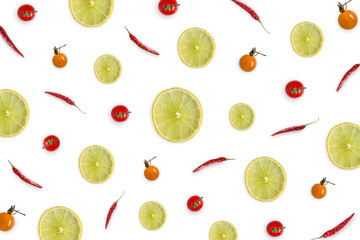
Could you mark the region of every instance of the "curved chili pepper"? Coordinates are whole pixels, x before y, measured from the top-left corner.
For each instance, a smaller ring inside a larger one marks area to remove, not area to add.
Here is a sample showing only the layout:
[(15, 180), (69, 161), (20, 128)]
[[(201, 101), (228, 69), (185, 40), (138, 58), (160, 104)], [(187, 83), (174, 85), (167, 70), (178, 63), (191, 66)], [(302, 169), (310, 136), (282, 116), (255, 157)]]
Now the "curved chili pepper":
[(236, 160), (233, 158), (229, 159), (231, 158), (219, 157), (221, 158), (217, 158), (215, 159), (209, 160), (205, 162), (195, 169), (193, 170), (193, 174), (194, 173), (201, 170), (202, 169), (208, 166), (216, 163), (220, 163), (228, 160)]
[(24, 55), (20, 52), (12, 41), (7, 34), (3, 27), (0, 26), (0, 34), (8, 45), (21, 56), (24, 58)]
[(155, 55), (159, 55), (159, 53), (152, 49), (148, 47), (139, 41), (135, 36), (131, 34), (129, 30), (125, 27), (125, 28), (127, 31), (131, 40), (138, 46), (142, 49)]
[(26, 177), (16, 168), (15, 168), (13, 164), (8, 160), (11, 166), (14, 173), (23, 181), (29, 184), (38, 188), (42, 188), (42, 186), (31, 180)]
[(232, 1), (243, 9), (250, 14), (252, 18), (258, 21), (266, 32), (270, 34), (271, 33), (267, 31), (260, 20), (260, 19), (256, 12), (245, 4), (241, 2), (236, 0), (232, 0)]
[(74, 106), (80, 111), (85, 114), (87, 114), (81, 110), (74, 102), (74, 101), (67, 97), (63, 95), (57, 93), (51, 92), (44, 92), (50, 95), (54, 96), (64, 101), (69, 104)]
[(346, 72), (339, 84), (336, 91), (339, 91), (343, 85), (350, 75), (354, 72), (359, 68), (360, 64), (355, 64), (351, 69)]
[(108, 212), (106, 220), (105, 229), (107, 229), (107, 227), (113, 213), (117, 206), (118, 201), (123, 197), (124, 193), (123, 191), (123, 193), (118, 200), (113, 203)]
[(280, 134), (294, 131), (298, 131), (302, 130), (307, 126), (311, 124), (315, 123), (320, 119), (318, 119), (315, 121), (310, 123), (304, 124), (306, 125), (301, 125), (289, 127), (281, 130), (271, 135), (272, 136), (274, 136)]
[(353, 214), (338, 225), (334, 228), (326, 232), (321, 236), (317, 238), (311, 239), (313, 240), (323, 238), (327, 238), (334, 235), (346, 226), (353, 217), (355, 213), (353, 213)]

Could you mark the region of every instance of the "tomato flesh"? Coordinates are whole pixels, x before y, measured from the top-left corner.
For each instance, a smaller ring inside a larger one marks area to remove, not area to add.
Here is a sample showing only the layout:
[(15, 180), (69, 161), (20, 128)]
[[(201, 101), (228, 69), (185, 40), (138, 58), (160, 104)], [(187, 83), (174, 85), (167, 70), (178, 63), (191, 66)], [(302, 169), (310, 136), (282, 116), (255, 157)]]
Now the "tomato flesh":
[(281, 222), (277, 221), (273, 221), (271, 222), (267, 225), (266, 230), (269, 235), (273, 237), (277, 237), (283, 234), (284, 228), (285, 228)]
[(144, 174), (145, 178), (149, 180), (149, 181), (153, 181), (157, 179), (159, 176), (159, 169), (155, 166), (149, 165), (151, 166), (147, 167), (144, 171)]
[(257, 65), (257, 61), (255, 57), (253, 56), (247, 55), (245, 55), (241, 57), (239, 61), (239, 65), (242, 70), (246, 72), (250, 72), (254, 70), (255, 69)]
[(29, 21), (33, 19), (34, 19), (36, 12), (33, 6), (29, 5), (30, 4), (26, 4), (24, 5), (23, 5), (19, 8), (17, 13), (19, 18), (23, 21)]
[(357, 17), (356, 13), (351, 10), (346, 10), (339, 15), (338, 20), (339, 25), (344, 29), (348, 30), (352, 29), (356, 26), (358, 21), (358, 17)]
[(60, 145), (60, 141), (58, 137), (54, 135), (50, 135), (46, 137), (43, 142), (43, 148), (47, 150), (48, 151), (54, 151), (58, 149)]
[(114, 120), (118, 122), (122, 122), (126, 121), (129, 117), (130, 112), (129, 111), (127, 107), (123, 105), (118, 105), (114, 107), (111, 112), (111, 115)]
[(203, 198), (199, 196), (195, 195), (191, 197), (190, 197), (187, 202), (187, 206), (190, 211), (196, 212), (200, 210), (203, 206)]
[(68, 61), (66, 55), (62, 53), (58, 53), (54, 55), (52, 61), (55, 67), (60, 68), (62, 68), (66, 66)]
[(327, 189), (325, 185), (321, 184), (317, 183), (319, 184), (315, 184), (312, 188), (311, 192), (313, 196), (314, 197), (318, 199), (321, 199), (325, 197), (327, 193)]
[(13, 216), (12, 215), (5, 212), (1, 212), (3, 213), (0, 213), (0, 230), (3, 231), (7, 231), (11, 230), (14, 226), (15, 224), (15, 220)]
[(180, 4), (178, 4), (176, 0), (161, 0), (158, 5), (159, 10), (162, 14), (167, 15), (172, 15), (176, 13)]

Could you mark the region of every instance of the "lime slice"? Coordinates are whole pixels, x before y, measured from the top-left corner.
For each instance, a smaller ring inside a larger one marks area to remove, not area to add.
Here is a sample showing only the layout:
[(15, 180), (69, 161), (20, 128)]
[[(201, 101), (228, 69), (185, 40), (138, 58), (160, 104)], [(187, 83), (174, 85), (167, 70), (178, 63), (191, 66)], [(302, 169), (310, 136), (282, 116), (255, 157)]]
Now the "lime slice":
[(87, 148), (82, 151), (79, 161), (80, 170), (83, 177), (88, 181), (92, 183), (102, 183), (108, 180), (111, 176), (113, 172), (114, 168), (114, 160), (112, 155), (106, 148), (99, 146), (95, 145)]
[(210, 240), (237, 240), (238, 238), (238, 234), (236, 228), (230, 223), (226, 221), (219, 221), (215, 223), (214, 223), (211, 228), (209, 234), (209, 236)]
[(291, 43), (293, 48), (296, 53), (303, 57), (311, 57), (317, 55), (320, 51), (323, 45), (324, 38), (323, 34), (321, 30), (318, 26), (313, 23), (309, 22), (303, 22), (296, 25), (292, 31), (291, 36)]
[(41, 240), (77, 240), (81, 239), (82, 229), (81, 221), (77, 215), (71, 210), (67, 208), (63, 207), (55, 207), (45, 211), (41, 217), (38, 228), (39, 228), (39, 234)]
[(114, 0), (70, 0), (70, 9), (73, 16), (76, 21), (81, 24), (88, 27), (94, 27), (99, 26), (103, 24), (108, 20), (111, 15), (113, 8)]
[(122, 68), (120, 61), (115, 57), (109, 54), (106, 54), (101, 56), (96, 60), (94, 68), (95, 70), (95, 74), (98, 80), (103, 83), (106, 84), (111, 84), (116, 82), (119, 78), (121, 74)]
[(200, 128), (202, 119), (202, 110), (201, 105), (197, 98), (193, 94), (186, 90), (179, 88), (173, 88), (164, 91), (159, 94), (155, 100), (152, 109), (152, 117), (155, 128), (159, 135), (169, 141), (176, 142), (183, 142), (192, 138)]
[(139, 213), (140, 221), (143, 227), (151, 231), (158, 230), (164, 226), (166, 219), (166, 211), (164, 207), (159, 203), (154, 201), (150, 201), (143, 204), (141, 208)]
[(0, 136), (5, 137), (12, 137), (17, 135), (21, 133), (26, 126), (28, 121), (29, 115), (29, 110), (28, 105), (25, 99), (21, 95), (11, 90), (5, 89), (0, 91)]
[(245, 173), (245, 183), (248, 191), (251, 196), (256, 199), (260, 201), (272, 201), (276, 199), (281, 195), (285, 188), (286, 182), (286, 175), (285, 171), (281, 165), (275, 160), (267, 157), (262, 157), (252, 161), (248, 166)]
[(213, 58), (215, 53), (215, 44), (214, 40), (210, 34), (206, 31), (200, 28), (192, 28), (183, 32), (179, 39), (178, 44), (178, 50), (181, 60), (187, 65), (194, 68), (200, 68), (205, 66), (209, 64)]
[(248, 105), (244, 103), (238, 103), (233, 106), (230, 111), (230, 121), (232, 125), (232, 126), (238, 130), (246, 130), (250, 128), (253, 124), (255, 120), (255, 114), (253, 109)]
[(326, 144), (327, 148), (328, 155), (333, 164), (340, 168), (347, 170), (355, 169), (360, 166), (360, 127), (354, 124), (350, 123), (343, 123), (333, 127), (328, 136)]

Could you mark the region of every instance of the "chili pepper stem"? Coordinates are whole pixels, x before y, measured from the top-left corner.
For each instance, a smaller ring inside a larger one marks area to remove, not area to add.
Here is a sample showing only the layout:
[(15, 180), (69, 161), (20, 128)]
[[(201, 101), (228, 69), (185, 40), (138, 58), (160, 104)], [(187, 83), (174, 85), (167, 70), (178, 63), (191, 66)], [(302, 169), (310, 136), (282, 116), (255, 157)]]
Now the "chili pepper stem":
[(73, 104), (76, 108), (84, 114), (88, 114), (84, 112), (76, 105), (76, 104)]
[(226, 158), (226, 162), (228, 160), (237, 160), (234, 158)]
[(320, 237), (312, 239), (313, 240), (324, 238), (323, 236)]
[(316, 121), (305, 124), (304, 126), (309, 126), (307, 125), (313, 124), (319, 121), (319, 117)]
[(8, 159), (8, 161), (10, 164), (13, 169), (14, 167), (14, 166)]
[(124, 190), (122, 194), (118, 199), (118, 200), (115, 201), (116, 205), (118, 202), (123, 196), (125, 192)]
[(269, 34), (272, 34), (270, 32), (266, 30), (266, 29), (260, 20), (261, 19), (256, 20), (259, 22), (265, 31)]
[(127, 31), (129, 35), (132, 35), (130, 31), (128, 30), (126, 26), (124, 26)]

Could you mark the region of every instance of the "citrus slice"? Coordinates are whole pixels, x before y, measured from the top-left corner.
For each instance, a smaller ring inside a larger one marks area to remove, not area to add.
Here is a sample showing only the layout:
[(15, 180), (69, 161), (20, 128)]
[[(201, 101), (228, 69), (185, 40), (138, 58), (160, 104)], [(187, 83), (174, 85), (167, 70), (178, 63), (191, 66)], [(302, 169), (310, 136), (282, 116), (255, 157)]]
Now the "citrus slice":
[(333, 127), (328, 136), (326, 144), (327, 148), (328, 155), (333, 164), (340, 168), (347, 170), (358, 168), (360, 165), (360, 127), (354, 124), (350, 123), (343, 123)]
[(236, 229), (230, 222), (224, 221), (219, 221), (215, 223), (214, 223), (211, 228), (209, 234), (209, 236), (210, 240), (237, 240), (238, 238), (238, 234)]
[(98, 80), (103, 83), (106, 84), (111, 84), (116, 82), (119, 78), (121, 74), (122, 68), (122, 66), (119, 60), (115, 57), (109, 54), (106, 54), (101, 56), (96, 60), (94, 68), (95, 70), (95, 74)]
[(257, 200), (262, 201), (272, 201), (276, 199), (281, 195), (285, 188), (286, 182), (286, 175), (285, 171), (281, 165), (275, 160), (268, 157), (262, 157), (254, 160), (249, 164), (246, 170), (245, 175), (245, 183), (248, 191), (251, 196)]
[(150, 201), (143, 204), (141, 208), (139, 213), (140, 221), (143, 227), (151, 231), (160, 230), (158, 229), (162, 228), (165, 223), (167, 217), (165, 208), (159, 203), (154, 201)]
[(255, 120), (255, 114), (253, 109), (248, 105), (244, 103), (240, 103), (233, 105), (233, 106), (230, 111), (230, 121), (233, 127), (237, 129), (238, 130), (246, 130), (250, 128), (253, 124)]
[(39, 233), (41, 240), (81, 240), (82, 228), (81, 222), (78, 216), (71, 210), (67, 208), (59, 206), (46, 210), (41, 217), (38, 228), (39, 228)]
[(209, 64), (213, 58), (215, 53), (215, 44), (214, 40), (210, 34), (206, 31), (200, 28), (192, 28), (183, 32), (180, 37), (178, 43), (178, 50), (181, 60), (187, 65), (194, 68), (200, 68), (205, 66)]
[(95, 27), (99, 26), (103, 24), (108, 20), (111, 15), (113, 8), (114, 0), (70, 0), (70, 9), (73, 16), (76, 21), (81, 24), (88, 27)]
[(108, 180), (111, 176), (113, 172), (114, 168), (114, 160), (112, 154), (105, 148), (100, 146), (94, 145), (84, 149), (80, 156), (79, 163), (81, 175), (88, 181), (92, 183), (102, 183)]
[(28, 121), (29, 115), (29, 110), (28, 105), (25, 99), (21, 95), (14, 91), (6, 89), (0, 91), (0, 136), (5, 137), (12, 137), (17, 135), (21, 133), (26, 126)]
[(193, 94), (186, 90), (179, 88), (174, 88), (163, 91), (159, 94), (155, 100), (152, 109), (152, 117), (155, 128), (159, 135), (169, 141), (176, 142), (183, 142), (192, 138), (200, 128), (202, 120), (202, 110), (200, 102)]
[(291, 43), (293, 48), (296, 53), (303, 57), (311, 57), (317, 55), (320, 51), (323, 45), (324, 37), (322, 32), (320, 28), (316, 24), (309, 22), (303, 22), (296, 25), (293, 29), (291, 35)]

